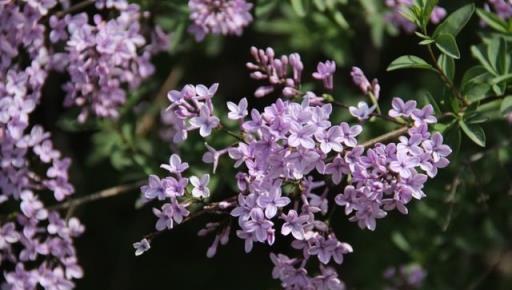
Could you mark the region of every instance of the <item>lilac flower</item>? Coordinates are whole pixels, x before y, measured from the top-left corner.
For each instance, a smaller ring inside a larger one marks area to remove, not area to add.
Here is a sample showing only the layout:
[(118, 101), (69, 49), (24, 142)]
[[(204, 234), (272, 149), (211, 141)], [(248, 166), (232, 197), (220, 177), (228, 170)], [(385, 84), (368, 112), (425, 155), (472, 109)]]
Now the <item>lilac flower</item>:
[(135, 256), (139, 256), (143, 254), (143, 253), (147, 251), (151, 248), (150, 243), (146, 238), (144, 238), (139, 242), (135, 242), (133, 245), (133, 246), (135, 250)]
[(190, 177), (190, 182), (193, 186), (192, 195), (197, 198), (206, 198), (209, 196), (210, 192), (208, 188), (208, 185), (210, 178), (209, 174), (206, 174), (199, 178), (195, 176)]
[(315, 284), (315, 289), (322, 290), (344, 290), (345, 288), (345, 284), (338, 278), (338, 274), (337, 273), (333, 268), (329, 267), (325, 267), (321, 265), (320, 270), (321, 268), (321, 275), (315, 276), (313, 282), (314, 286)]
[(306, 223), (310, 220), (310, 216), (304, 215), (299, 216), (295, 210), (289, 210), (287, 215), (283, 214), (282, 213), (281, 218), (286, 222), (282, 225), (281, 234), (286, 236), (291, 233), (294, 238), (298, 240), (304, 240), (304, 227)]
[(316, 138), (320, 140), (320, 149), (321, 149), (323, 153), (327, 154), (332, 151), (339, 152), (343, 151), (342, 140), (342, 134), (341, 129), (337, 126), (333, 126), (326, 132), (321, 132), (323, 133), (317, 135), (321, 136)]
[(182, 222), (184, 217), (188, 216), (189, 212), (186, 207), (180, 204), (175, 200), (173, 200), (172, 203), (166, 203), (162, 206), (161, 210), (153, 208), (153, 213), (159, 218), (157, 222), (155, 227), (158, 231), (162, 231), (166, 229), (172, 229), (175, 221), (178, 224)]
[(437, 122), (437, 118), (433, 115), (434, 110), (432, 106), (432, 105), (429, 104), (422, 109), (414, 109), (411, 116), (417, 126), (421, 125), (423, 123), (431, 124)]
[(354, 147), (358, 144), (357, 143), (356, 137), (361, 133), (363, 129), (360, 125), (355, 125), (350, 127), (347, 123), (343, 122), (340, 124), (341, 136), (340, 141), (342, 141), (346, 146), (350, 147)]
[(296, 123), (292, 123), (292, 132), (288, 138), (288, 144), (293, 147), (301, 146), (310, 149), (314, 148), (315, 144), (312, 138), (317, 129), (312, 125), (302, 127)]
[(498, 16), (503, 19), (507, 20), (512, 17), (512, 3), (509, 2), (511, 1), (503, 0), (488, 0), (488, 5), (486, 4), (487, 11), (488, 10), (490, 10), (489, 5), (490, 5)]
[(163, 200), (168, 197), (166, 193), (166, 188), (165, 179), (161, 180), (158, 176), (154, 175), (150, 175), (148, 179), (148, 184), (141, 187), (141, 190), (144, 195), (145, 198), (149, 200), (156, 198), (160, 199), (158, 200)]
[(270, 219), (274, 217), (277, 213), (278, 208), (284, 207), (290, 203), (290, 198), (281, 196), (281, 193), (279, 189), (275, 189), (271, 191), (261, 195), (258, 197), (257, 202), (258, 206), (265, 210), (265, 216)]
[(359, 101), (357, 107), (351, 106), (349, 107), (349, 111), (351, 115), (355, 117), (361, 121), (367, 120), (376, 108), (376, 106), (368, 107), (368, 104), (362, 101), (360, 103)]
[[(403, 9), (406, 9), (414, 4), (414, 0), (386, 0), (385, 3), (387, 7), (391, 9), (385, 16), (385, 19), (398, 29), (402, 29), (408, 33), (412, 33), (416, 29), (416, 25), (403, 16), (402, 13)], [(435, 6), (432, 12), (430, 21), (435, 24), (439, 23), (446, 15), (446, 12), (444, 8), (437, 6)]]
[(406, 178), (410, 177), (411, 175), (411, 169), (417, 166), (418, 163), (416, 159), (412, 157), (408, 156), (407, 151), (403, 150), (399, 150), (397, 153), (396, 161), (391, 161), (389, 165), (389, 168), (393, 171), (399, 173), (401, 177)]
[(190, 11), (190, 18), (194, 24), (189, 27), (189, 32), (193, 33), (197, 41), (202, 41), (207, 34), (237, 35), (241, 35), (244, 27), (248, 25), (253, 19), (250, 13), (253, 4), (249, 3), (244, 0), (190, 0), (188, 4)]
[(369, 90), (371, 88), (371, 84), (364, 74), (364, 73), (360, 68), (356, 67), (352, 67), (351, 75), (354, 83), (355, 84), (359, 87), (362, 92), (366, 94)]
[(208, 150), (209, 151), (204, 153), (202, 157), (202, 161), (206, 163), (213, 164), (213, 172), (215, 175), (218, 164), (220, 157), (228, 152), (228, 149), (225, 149), (218, 151), (217, 150), (206, 143), (205, 144)]
[(249, 114), (247, 108), (248, 104), (246, 98), (242, 98), (237, 106), (234, 102), (227, 102), (227, 105), (229, 109), (228, 118), (233, 120), (237, 120), (242, 119)]
[(410, 100), (406, 102), (404, 102), (401, 98), (395, 97), (392, 101), (392, 108), (389, 112), (389, 116), (395, 118), (402, 117), (410, 117), (415, 109), (416, 109), (416, 101), (412, 100)]
[(200, 115), (191, 119), (190, 120), (191, 128), (199, 128), (201, 137), (206, 137), (210, 135), (212, 130), (218, 126), (220, 122), (218, 118), (214, 116), (211, 116), (210, 109), (206, 106), (202, 106), (200, 110)]
[(323, 84), (326, 89), (331, 90), (333, 89), (333, 76), (335, 72), (336, 68), (336, 65), (334, 61), (330, 61), (328, 60), (323, 63), (319, 62), (317, 66), (317, 71), (312, 74), (315, 79), (322, 80)]
[(443, 7), (437, 6), (436, 5), (432, 11), (431, 17), (431, 21), (433, 24), (437, 24), (441, 22), (446, 16), (447, 14), (446, 10)]
[(160, 167), (167, 170), (171, 173), (180, 174), (184, 172), (189, 167), (188, 163), (184, 162), (182, 164), (181, 158), (176, 154), (172, 154), (169, 160), (169, 164), (162, 164)]
[(243, 223), (242, 227), (246, 233), (254, 233), (257, 241), (264, 242), (267, 238), (268, 231), (272, 228), (273, 224), (272, 222), (265, 218), (265, 216), (262, 209), (256, 208), (250, 212), (250, 219)]

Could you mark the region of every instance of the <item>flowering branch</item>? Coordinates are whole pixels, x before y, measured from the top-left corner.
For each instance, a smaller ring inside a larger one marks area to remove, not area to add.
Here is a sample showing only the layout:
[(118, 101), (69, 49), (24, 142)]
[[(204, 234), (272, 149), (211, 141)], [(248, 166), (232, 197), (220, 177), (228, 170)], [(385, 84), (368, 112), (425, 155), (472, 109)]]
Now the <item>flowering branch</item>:
[(56, 15), (57, 17), (61, 17), (74, 12), (79, 11), (89, 6), (94, 4), (97, 1), (93, 0), (86, 0), (81, 2), (80, 2), (62, 11), (57, 12)]
[(380, 143), (394, 139), (404, 134), (408, 131), (409, 127), (405, 126), (377, 137), (367, 141), (360, 145), (366, 148), (370, 147), (378, 143)]
[(51, 206), (48, 207), (48, 209), (53, 210), (57, 210), (80, 206), (85, 204), (104, 199), (116, 196), (122, 194), (130, 192), (138, 188), (146, 182), (144, 181), (138, 181), (131, 184), (120, 185), (99, 191), (95, 193), (78, 198), (68, 200), (68, 201)]

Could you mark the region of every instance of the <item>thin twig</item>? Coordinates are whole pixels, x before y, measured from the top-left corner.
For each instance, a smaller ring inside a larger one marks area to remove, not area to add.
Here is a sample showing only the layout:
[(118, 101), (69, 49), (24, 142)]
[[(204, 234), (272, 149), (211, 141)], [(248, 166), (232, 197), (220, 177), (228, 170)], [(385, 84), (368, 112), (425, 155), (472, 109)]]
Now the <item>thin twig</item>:
[[(158, 91), (156, 97), (154, 101), (156, 107), (159, 108), (164, 106), (165, 98), (170, 90), (176, 87), (180, 80), (183, 74), (183, 70), (179, 67), (174, 67)], [(160, 114), (160, 110), (149, 110), (141, 119), (138, 123), (136, 130), (136, 135), (142, 136), (150, 132), (152, 127), (156, 124), (156, 116)]]
[(429, 46), (428, 44), (427, 48), (434, 67), (437, 72), (449, 89), (451, 89), (454, 95), (457, 99), (462, 102), (463, 106), (467, 106), (469, 104), (468, 103), (461, 93), (456, 87), (452, 81), (446, 75), (438, 64), (437, 62), (437, 58), (434, 53), (430, 44)]
[(143, 185), (147, 181), (140, 181), (130, 184), (120, 185), (105, 189), (95, 193), (81, 197), (69, 200), (65, 202), (56, 204), (47, 208), (50, 210), (58, 210), (63, 209), (80, 206), (89, 203), (99, 200), (112, 197), (129, 192)]
[[(210, 213), (224, 214), (230, 212), (225, 210), (232, 208), (232, 204), (237, 198), (237, 196), (232, 196), (222, 201), (218, 202), (211, 203), (203, 206), (201, 209), (194, 212), (188, 216), (180, 223), (175, 225), (175, 227), (181, 224), (183, 224), (193, 219), (203, 215), (203, 214)], [(152, 240), (167, 231), (155, 231), (144, 236), (145, 239)], [(224, 203), (228, 203), (231, 205), (227, 207), (223, 206), (219, 206)]]
[(80, 2), (62, 11), (57, 12), (56, 15), (59, 18), (68, 14), (79, 11), (95, 3), (95, 0), (87, 0)]
[(450, 205), (448, 214), (446, 219), (443, 225), (443, 231), (447, 230), (450, 224), (452, 219), (455, 202), (455, 196), (457, 192), (458, 187), (461, 182), (460, 176), (461, 172), (460, 170), (455, 177), (451, 185), (450, 191), (450, 195), (448, 196), (446, 200)]
[(489, 268), (485, 271), (472, 282), (466, 289), (467, 290), (472, 290), (476, 289), (500, 264), (502, 260), (506, 255), (506, 251), (501, 251), (492, 263)]
[(380, 143), (397, 138), (408, 131), (409, 127), (405, 126), (377, 137), (369, 140), (361, 144), (363, 147), (367, 148), (372, 146), (378, 143)]

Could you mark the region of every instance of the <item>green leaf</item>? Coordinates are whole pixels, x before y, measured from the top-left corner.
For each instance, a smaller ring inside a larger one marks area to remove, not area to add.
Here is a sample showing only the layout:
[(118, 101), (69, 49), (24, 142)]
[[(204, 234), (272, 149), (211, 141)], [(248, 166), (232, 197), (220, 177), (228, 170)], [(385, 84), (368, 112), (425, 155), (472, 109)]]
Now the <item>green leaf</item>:
[(448, 16), (435, 30), (433, 34), (435, 38), (442, 33), (452, 34), (450, 35), (456, 36), (468, 22), (473, 14), (475, 10), (475, 4), (469, 4), (460, 8)]
[(453, 156), (452, 157), (457, 155), (460, 148), (461, 140), (461, 132), (459, 127), (455, 121), (454, 123), (447, 127), (445, 131), (443, 132), (444, 142), (446, 144), (451, 148), (453, 152)]
[(441, 114), (442, 111), (441, 110), (437, 102), (430, 92), (426, 91), (424, 97), (425, 98), (427, 102), (425, 103), (430, 104), (433, 106), (435, 114)]
[(491, 12), (479, 8), (476, 12), (477, 12), (478, 16), (488, 25), (494, 29), (500, 32), (507, 33), (508, 31), (508, 27), (507, 23), (495, 14)]
[(337, 24), (343, 29), (347, 29), (350, 28), (350, 27), (346, 19), (343, 14), (339, 11), (335, 11), (333, 14), (334, 19)]
[(455, 63), (453, 59), (444, 54), (443, 54), (439, 57), (438, 61), (438, 65), (442, 70), (445, 75), (451, 80), (453, 80), (455, 75)]
[(298, 16), (302, 17), (306, 16), (306, 13), (304, 8), (303, 1), (301, 0), (290, 0), (293, 8), (295, 12)]
[(471, 46), (471, 51), (473, 55), (488, 72), (494, 75), (497, 75), (497, 73), (493, 67), (490, 63), (488, 59), (486, 51), (485, 53), (482, 48), (478, 46)]
[(436, 46), (445, 54), (453, 58), (458, 59), (460, 58), (460, 52), (455, 39), (453, 35), (445, 33), (441, 33), (436, 37), (435, 42), (436, 40)]
[(461, 82), (461, 86), (463, 90), (467, 86), (476, 83), (480, 83), (485, 82), (488, 78), (489, 74), (485, 68), (479, 65), (472, 67), (465, 72)]
[(461, 128), (468, 137), (475, 143), (479, 146), (484, 147), (486, 146), (486, 140), (485, 133), (482, 127), (478, 125), (474, 124), (469, 124), (465, 123), (462, 119), (461, 121), (460, 119), (459, 124)]
[(422, 21), (425, 25), (429, 23), (433, 9), (437, 5), (438, 1), (439, 0), (425, 0), (423, 6)]
[[(313, 2), (318, 10), (323, 11), (321, 12), (325, 11), (326, 7), (326, 6), (323, 0), (313, 0)], [(277, 4), (277, 1), (272, 0), (272, 2), (276, 2)]]
[(397, 247), (405, 252), (409, 252), (411, 248), (410, 245), (405, 238), (400, 232), (399, 232), (396, 231), (391, 234), (391, 238), (393, 242)]
[(464, 88), (463, 92), (470, 102), (475, 102), (486, 98), (487, 97), (487, 93), (491, 90), (491, 85), (484, 83), (474, 83), (466, 86)]
[(500, 111), (502, 114), (506, 114), (512, 112), (512, 95), (504, 98), (502, 102), (500, 107)]
[(504, 74), (508, 72), (508, 62), (507, 60), (508, 56), (507, 49), (507, 45), (504, 39), (500, 37), (495, 37), (490, 39), (487, 46), (487, 58), (490, 64), (499, 75)]
[(505, 82), (512, 79), (512, 73), (510, 73), (508, 74), (493, 78), (491, 81), (492, 84), (494, 85), (499, 84), (503, 82)]
[(407, 69), (411, 68), (418, 69), (425, 69), (434, 71), (433, 67), (424, 60), (416, 56), (410, 55), (405, 55), (407, 56), (402, 56), (396, 59), (388, 66), (387, 71), (390, 71), (402, 69)]

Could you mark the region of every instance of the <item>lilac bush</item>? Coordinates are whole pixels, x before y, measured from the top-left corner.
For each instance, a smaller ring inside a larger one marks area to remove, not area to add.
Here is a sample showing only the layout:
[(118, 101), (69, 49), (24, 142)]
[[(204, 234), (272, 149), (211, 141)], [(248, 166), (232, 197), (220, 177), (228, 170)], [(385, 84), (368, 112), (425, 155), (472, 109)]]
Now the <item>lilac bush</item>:
[[(135, 212), (143, 207), (151, 216), (152, 230), (132, 244), (136, 257), (160, 246), (153, 241), (170, 231), (202, 215), (204, 223), (196, 235), (211, 239), (205, 257), (212, 258), (234, 239), (247, 254), (267, 249), (269, 273), (283, 289), (347, 289), (352, 282), (359, 288), (359, 279), (382, 269), (382, 263), (396, 265), (368, 284), (386, 289), (457, 288), (475, 289), (492, 274), (507, 278), (506, 266), (509, 261), (507, 199), (510, 159), (508, 131), (512, 116), (510, 35), (512, 8), (511, 0), (487, 0), (478, 10), (472, 2), (448, 14), (438, 0), (334, 1), (307, 1), (185, 0), (179, 1), (75, 0), (0, 0), (0, 230), (0, 286), (1, 290), (73, 289), (91, 264), (110, 280), (131, 283), (130, 279), (116, 279), (100, 270), (113, 268), (111, 261), (93, 259), (87, 255), (103, 257), (99, 246), (83, 253), (74, 247), (86, 228), (78, 218), (77, 206), (141, 189), (131, 215), (109, 215), (115, 207), (107, 208), (109, 220), (95, 212), (98, 224), (119, 226), (117, 217), (128, 223), (140, 218)], [(378, 76), (384, 72), (378, 60), (387, 58), (383, 35), (403, 30), (407, 40), (415, 36), (425, 52), (422, 56), (401, 55), (386, 70), (419, 69), (438, 76), (443, 87), (430, 78), (397, 75), (396, 80), (371, 78), (354, 63), (366, 63), (365, 71)], [(256, 88), (248, 97), (236, 98), (237, 90), (251, 86), (239, 80), (230, 58), (239, 48), (269, 41), (277, 49), (251, 47), (246, 69)], [(459, 50), (457, 37), (476, 11), (481, 20), (477, 42)], [(101, 233), (124, 256), (131, 246), (121, 239), (138, 232), (119, 227), (120, 236), (110, 229), (93, 228), (92, 234)], [(397, 211), (415, 226), (400, 227), (379, 221)], [(462, 282), (439, 282), (442, 272), (455, 266), (460, 268)], [(231, 36), (241, 36), (249, 27), (258, 38), (239, 38), (234, 46), (226, 45)], [(408, 265), (394, 251), (381, 258), (390, 248), (383, 239), (413, 260)], [(368, 250), (361, 241), (366, 232), (380, 242)], [(124, 182), (91, 194), (81, 194), (104, 183)], [(183, 76), (187, 80), (207, 78), (203, 84), (181, 86)], [(365, 44), (370, 36), (373, 44), (352, 52), (355, 39)], [(356, 252), (362, 261), (346, 266), (347, 255)], [(151, 268), (143, 287), (151, 287), (157, 277)], [(344, 88), (338, 76), (348, 71), (343, 79), (354, 86)], [(459, 66), (461, 57), (471, 54), (474, 59)], [(170, 54), (158, 56), (159, 65), (152, 63), (153, 57), (166, 50)], [(194, 289), (196, 284), (187, 277), (181, 282)], [(376, 259), (368, 264), (363, 251)], [(428, 195), (429, 202), (411, 203)], [(106, 287), (125, 289), (116, 282)], [(302, 52), (279, 55), (282, 50)], [(321, 56), (314, 66), (307, 61)], [(183, 287), (174, 276), (175, 287)], [(342, 275), (337, 272), (345, 261)], [(172, 32), (172, 49), (168, 32)], [(122, 267), (116, 270), (126, 276)]]
[[(344, 255), (353, 252), (351, 245), (339, 240), (332, 230), (330, 216), (337, 206), (343, 207), (346, 215), (362, 229), (376, 229), (376, 221), (395, 209), (404, 214), (408, 213), (407, 204), (414, 199), (419, 200), (426, 196), (422, 189), (427, 180), (436, 176), (439, 168), (447, 167), (451, 148), (443, 143), (442, 134), (429, 132), (429, 125), (437, 123), (431, 104), (419, 109), (415, 102), (394, 98), (388, 117), (402, 126), (394, 132), (400, 142), (359, 142), (358, 137), (364, 129), (360, 124), (351, 125), (345, 122), (334, 124), (330, 121), (334, 102), (328, 98), (317, 97), (313, 92), (302, 93), (299, 86), (303, 67), (298, 54), (275, 58), (272, 48), (262, 49), (251, 48), (251, 52), (258, 64), (248, 63), (252, 78), (269, 80), (267, 92), (280, 88), (286, 99), (280, 98), (262, 110), (252, 109), (248, 115), (248, 100), (244, 98), (237, 104), (228, 101), (229, 118), (239, 122), (238, 142), (226, 148), (214, 150), (210, 145), (202, 161), (216, 164), (222, 156), (229, 156), (238, 172), (235, 177), (239, 194), (223, 201), (208, 204), (210, 193), (208, 186), (209, 175), (185, 177), (181, 174), (189, 167), (178, 155), (172, 154), (169, 164), (161, 165), (172, 174), (161, 179), (153, 175), (149, 177), (149, 183), (141, 188), (146, 202), (157, 200), (166, 202), (152, 210), (158, 219), (155, 227), (157, 232), (146, 236), (141, 242), (134, 244), (138, 254), (148, 249), (149, 242), (157, 233), (172, 228), (192, 215), (204, 211), (236, 217), (238, 230), (229, 223), (222, 225), (208, 225), (201, 233), (215, 232), (214, 242), (208, 250), (208, 257), (213, 256), (219, 243), (226, 244), (230, 235), (234, 234), (245, 241), (245, 251), (250, 252), (256, 242), (271, 246), (278, 240), (288, 240), (300, 254), (295, 258), (272, 254), (271, 258), (275, 266), (273, 275), (287, 289), (343, 289), (343, 285), (330, 263), (342, 264)], [(187, 85), (180, 91), (173, 90), (169, 94), (170, 105), (167, 110), (176, 117), (174, 140), (184, 141), (188, 131), (199, 128), (199, 134), (204, 138), (214, 133), (214, 129), (222, 125), (212, 110), (211, 100), (217, 89), (216, 83), (208, 89), (205, 85)], [(380, 88), (376, 79), (370, 84), (360, 69), (355, 68), (352, 74), (355, 84), (377, 101)], [(312, 78), (322, 81), (324, 89), (332, 90), (333, 84), (334, 62), (320, 63)], [(312, 259), (320, 262), (319, 274), (315, 277), (308, 274), (307, 265)], [(261, 88), (255, 92), (255, 97), (260, 97)], [(293, 76), (289, 76), (289, 63)]]

